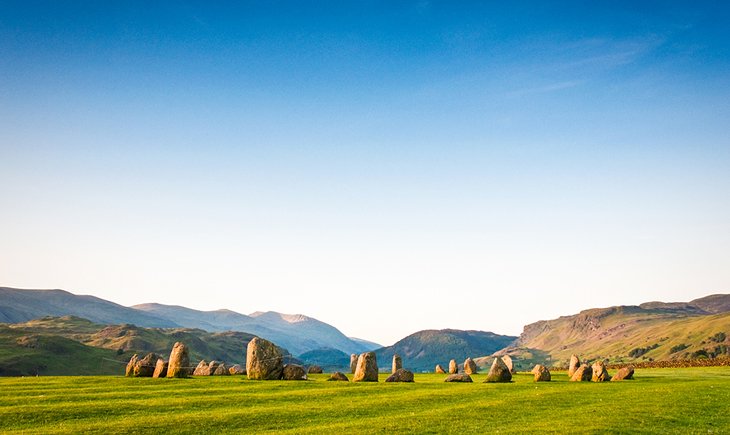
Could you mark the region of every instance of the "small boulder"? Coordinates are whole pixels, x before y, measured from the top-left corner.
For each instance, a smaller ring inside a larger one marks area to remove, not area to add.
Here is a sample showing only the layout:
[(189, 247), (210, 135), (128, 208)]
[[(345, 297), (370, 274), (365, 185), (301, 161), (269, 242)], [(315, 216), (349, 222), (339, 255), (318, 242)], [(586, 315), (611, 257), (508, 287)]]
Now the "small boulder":
[(138, 360), (139, 359), (137, 354), (134, 354), (130, 359), (126, 367), (125, 374), (125, 376), (130, 377), (134, 375), (134, 368)]
[(515, 369), (513, 361), (510, 355), (503, 355), (501, 358), (504, 363), (512, 374), (516, 373), (515, 372)]
[(134, 366), (133, 371), (133, 376), (138, 377), (152, 377), (154, 373), (157, 364), (157, 360), (160, 359), (158, 355), (154, 353), (149, 353), (143, 358), (137, 361)]
[(458, 373), (458, 365), (454, 359), (451, 359), (449, 363), (449, 372), (450, 374), (454, 374)]
[(354, 374), (356, 370), (359, 357), (357, 354), (351, 354), (350, 359), (350, 372)]
[(474, 381), (472, 379), (469, 375), (465, 373), (457, 374), (459, 373), (455, 374), (451, 374), (445, 378), (444, 382), (466, 382), (470, 383)]
[(586, 364), (581, 364), (575, 371), (571, 377), (570, 381), (578, 382), (583, 381), (590, 381), (592, 377), (592, 368)]
[(221, 362), (216, 368), (214, 372), (211, 374), (218, 376), (226, 376), (230, 375), (229, 368), (224, 364), (226, 363)]
[(551, 375), (549, 369), (541, 364), (537, 364), (531, 371), (534, 375), (534, 382), (540, 382), (551, 381)]
[(153, 378), (163, 378), (167, 376), (168, 364), (164, 359), (160, 358), (157, 361), (155, 369), (153, 374)]
[(184, 378), (189, 376), (190, 368), (189, 350), (182, 342), (176, 342), (172, 349), (168, 365), (167, 378)]
[(512, 374), (508, 367), (502, 358), (497, 357), (494, 360), (487, 377), (484, 382), (490, 383), (495, 382), (510, 382), (512, 378)]
[(349, 381), (349, 380), (346, 375), (340, 372), (335, 372), (326, 380), (331, 381)]
[(571, 355), (570, 361), (568, 367), (568, 377), (572, 379), (572, 377), (576, 370), (580, 367), (581, 363), (577, 355), (573, 354), (574, 355)]
[(443, 367), (439, 364), (437, 364), (435, 368), (435, 373), (441, 374), (445, 374), (446, 372)]
[(201, 360), (196, 367), (193, 372), (194, 377), (195, 376), (207, 376), (210, 374), (209, 371), (209, 365), (205, 360)]
[(235, 364), (229, 368), (229, 373), (232, 375), (245, 375), (246, 371), (244, 367), (239, 364)]
[(303, 366), (295, 364), (287, 364), (283, 367), (282, 376), (282, 380), (307, 380), (307, 374)]
[(307, 371), (310, 374), (322, 374), (323, 372), (323, 370), (321, 366), (315, 365), (313, 365), (309, 367)]
[(611, 381), (633, 380), (634, 371), (634, 367), (632, 366), (628, 366), (620, 369), (617, 372), (611, 379)]
[(396, 370), (396, 372), (392, 374), (387, 378), (385, 382), (414, 382), (414, 377), (413, 373), (407, 370), (401, 368), (401, 369)]
[(376, 355), (374, 352), (364, 352), (358, 358), (357, 366), (353, 378), (353, 382), (378, 382), (378, 369)]
[(398, 370), (402, 369), (402, 358), (397, 354), (396, 353), (393, 357), (392, 362), (392, 368), (391, 373), (395, 374)]
[(612, 380), (603, 361), (596, 361), (592, 366), (592, 376), (591, 380), (594, 382), (606, 382)]
[(471, 359), (473, 358), (468, 357), (464, 362), (463, 367), (464, 373), (469, 374), (476, 374), (478, 370), (476, 363)]
[(246, 370), (248, 379), (257, 380), (276, 380), (281, 379), (283, 370), (283, 359), (281, 351), (271, 342), (256, 336), (248, 343), (247, 350)]

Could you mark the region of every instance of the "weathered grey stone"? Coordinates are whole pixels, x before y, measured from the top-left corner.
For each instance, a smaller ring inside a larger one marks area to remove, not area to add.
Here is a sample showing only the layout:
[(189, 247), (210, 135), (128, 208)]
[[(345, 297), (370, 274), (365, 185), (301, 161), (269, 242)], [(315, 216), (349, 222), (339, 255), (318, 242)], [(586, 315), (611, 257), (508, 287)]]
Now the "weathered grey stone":
[(350, 359), (350, 369), (351, 373), (355, 373), (357, 367), (358, 359), (359, 358), (357, 354), (351, 354)]
[(435, 368), (435, 373), (443, 374), (447, 373), (446, 372), (443, 367), (439, 364), (437, 364)]
[(577, 369), (580, 367), (581, 363), (577, 355), (573, 354), (571, 356), (568, 368), (568, 377), (571, 378)]
[(224, 364), (226, 363), (221, 362), (216, 368), (214, 372), (211, 374), (218, 376), (226, 376), (230, 375), (229, 368)]
[(617, 372), (611, 379), (611, 381), (633, 380), (634, 371), (634, 367), (632, 366), (628, 366), (620, 369)]
[(511, 373), (514, 374), (515, 372), (514, 364), (512, 359), (510, 355), (503, 355), (501, 358), (504, 363)]
[(309, 367), (307, 371), (310, 374), (322, 374), (323, 372), (323, 368), (317, 365), (313, 365)]
[(378, 368), (376, 356), (375, 352), (364, 352), (358, 358), (357, 366), (353, 378), (353, 382), (378, 382)]
[(594, 382), (606, 382), (612, 380), (603, 361), (596, 361), (592, 366), (592, 376), (591, 380)]
[(462, 374), (456, 373), (458, 374), (451, 374), (445, 378), (444, 382), (466, 382), (470, 383), (474, 381), (472, 379), (468, 374), (464, 373), (460, 373)]
[(572, 376), (570, 380), (575, 382), (586, 381), (590, 381), (592, 377), (592, 368), (586, 364), (581, 364), (575, 371)]
[(283, 370), (283, 358), (279, 349), (271, 342), (256, 336), (248, 343), (247, 352), (246, 370), (248, 379), (259, 380), (276, 380), (281, 379)]
[(127, 365), (126, 366), (125, 372), (125, 376), (130, 377), (134, 376), (134, 368), (139, 358), (137, 354), (134, 354), (130, 359)]
[(335, 372), (326, 380), (331, 381), (349, 381), (349, 380), (346, 375), (340, 372)]
[(454, 374), (458, 373), (458, 365), (454, 359), (451, 359), (449, 363), (449, 372), (450, 374)]
[(476, 374), (478, 370), (476, 363), (471, 359), (473, 358), (468, 357), (464, 362), (463, 367), (464, 373), (471, 375), (472, 374)]
[(169, 363), (163, 360), (165, 359), (159, 358), (157, 361), (155, 369), (153, 374), (153, 378), (163, 378), (167, 376), (168, 364)]
[(193, 372), (194, 377), (195, 376), (207, 376), (210, 374), (208, 361), (202, 360), (201, 360), (195, 368)]
[(295, 364), (287, 364), (283, 367), (282, 378), (284, 380), (307, 380), (307, 374), (303, 366)]
[(229, 368), (229, 373), (232, 375), (245, 375), (246, 371), (244, 367), (239, 364), (235, 364)]
[(189, 349), (181, 342), (176, 342), (172, 349), (168, 365), (167, 378), (183, 378), (188, 377), (191, 371), (190, 368)]
[(551, 381), (551, 375), (549, 369), (541, 364), (537, 364), (531, 371), (534, 375), (534, 382), (540, 382)]
[(397, 354), (396, 353), (393, 357), (392, 362), (392, 366), (391, 373), (395, 373), (400, 369), (402, 368), (402, 361), (401, 357)]
[(133, 377), (152, 377), (154, 373), (157, 364), (157, 360), (160, 359), (158, 355), (154, 353), (149, 353), (143, 358), (138, 360), (135, 364), (133, 370)]
[(494, 360), (487, 377), (484, 382), (490, 383), (495, 382), (510, 382), (512, 378), (512, 374), (508, 367), (502, 358), (497, 357)]
[(401, 368), (401, 369), (396, 370), (396, 372), (392, 374), (387, 378), (385, 382), (414, 382), (414, 377), (413, 373), (407, 370)]

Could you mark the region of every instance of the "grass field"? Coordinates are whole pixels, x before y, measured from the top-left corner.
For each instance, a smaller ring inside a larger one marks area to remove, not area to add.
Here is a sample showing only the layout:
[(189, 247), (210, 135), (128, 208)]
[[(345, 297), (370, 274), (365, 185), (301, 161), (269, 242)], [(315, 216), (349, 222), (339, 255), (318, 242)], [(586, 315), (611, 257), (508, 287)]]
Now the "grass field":
[(519, 373), (510, 384), (483, 384), (484, 374), (476, 375), (473, 384), (443, 383), (444, 375), (417, 374), (414, 384), (324, 382), (328, 375), (313, 375), (310, 381), (249, 381), (243, 377), (203, 377), (188, 379), (167, 379), (108, 377), (37, 377), (0, 379), (0, 433), (122, 433), (126, 432), (217, 433), (221, 432), (332, 433), (450, 433), (505, 432), (730, 433), (730, 367), (713, 368), (649, 369), (637, 371), (635, 381), (604, 383), (569, 383), (565, 373), (555, 373), (551, 383), (533, 383), (531, 375)]

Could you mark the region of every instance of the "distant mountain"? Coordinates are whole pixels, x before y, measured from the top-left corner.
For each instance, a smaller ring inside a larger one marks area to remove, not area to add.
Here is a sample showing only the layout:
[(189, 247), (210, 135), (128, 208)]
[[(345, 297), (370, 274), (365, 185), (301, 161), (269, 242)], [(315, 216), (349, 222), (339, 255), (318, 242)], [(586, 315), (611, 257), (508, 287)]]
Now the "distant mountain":
[(730, 333), (730, 295), (717, 294), (684, 303), (649, 302), (636, 306), (618, 306), (585, 310), (575, 315), (562, 317), (553, 320), (541, 321), (525, 326), (523, 332), (513, 347), (501, 351), (532, 363), (539, 362), (558, 366), (567, 364), (571, 354), (575, 353), (586, 359), (607, 359), (611, 362), (622, 362), (710, 357), (730, 354), (730, 342), (727, 338)]
[(131, 323), (139, 326), (171, 328), (181, 326), (173, 321), (153, 314), (116, 304), (93, 296), (75, 295), (63, 290), (24, 290), (4, 287), (0, 287), (0, 323), (13, 323), (24, 322), (46, 316), (62, 316), (71, 315), (85, 318), (97, 323), (108, 324)]
[(374, 342), (358, 338), (352, 337), (347, 337), (351, 340), (364, 346), (364, 350), (362, 351), (370, 351), (378, 349), (384, 346), (382, 346), (382, 345)]
[(337, 349), (328, 348), (318, 349), (307, 352), (298, 357), (307, 365), (319, 365), (326, 371), (349, 371), (349, 366), (350, 356), (347, 354)]
[(383, 369), (388, 370), (391, 364), (393, 355), (398, 354), (403, 358), (403, 367), (415, 371), (433, 371), (436, 363), (448, 368), (449, 359), (455, 359), (460, 365), (468, 357), (476, 357), (491, 354), (507, 346), (518, 337), (495, 334), (491, 332), (446, 329), (444, 330), (426, 330), (417, 332), (402, 339), (391, 346), (381, 348), (375, 351), (377, 356), (379, 366)]

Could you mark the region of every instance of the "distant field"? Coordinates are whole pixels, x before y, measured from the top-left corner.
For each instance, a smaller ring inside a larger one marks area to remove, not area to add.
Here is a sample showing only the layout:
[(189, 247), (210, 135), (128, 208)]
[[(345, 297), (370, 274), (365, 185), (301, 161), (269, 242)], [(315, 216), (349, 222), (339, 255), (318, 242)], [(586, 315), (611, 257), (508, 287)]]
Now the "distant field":
[(312, 433), (333, 432), (342, 433), (374, 432), (391, 433), (563, 432), (660, 433), (730, 433), (730, 367), (658, 369), (638, 370), (634, 381), (606, 383), (569, 383), (565, 373), (555, 373), (553, 383), (533, 383), (530, 374), (518, 374), (511, 384), (483, 384), (484, 375), (476, 375), (474, 384), (449, 384), (442, 382), (444, 375), (416, 374), (416, 384), (324, 382), (328, 375), (314, 375), (310, 381), (249, 381), (242, 377), (202, 377), (190, 379), (167, 379), (108, 377), (56, 377), (0, 378), (0, 433), (65, 433), (178, 432), (197, 433), (239, 432)]

